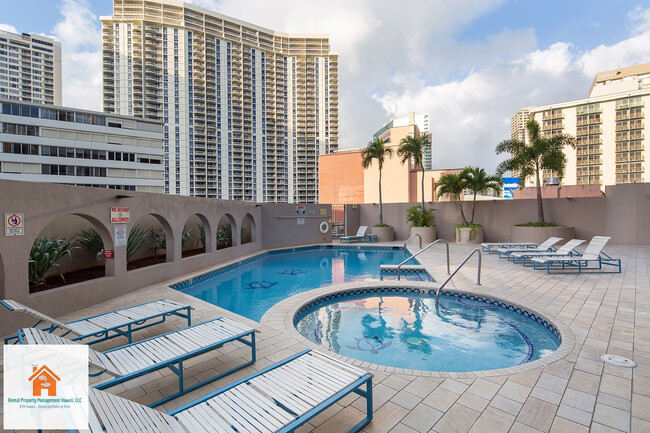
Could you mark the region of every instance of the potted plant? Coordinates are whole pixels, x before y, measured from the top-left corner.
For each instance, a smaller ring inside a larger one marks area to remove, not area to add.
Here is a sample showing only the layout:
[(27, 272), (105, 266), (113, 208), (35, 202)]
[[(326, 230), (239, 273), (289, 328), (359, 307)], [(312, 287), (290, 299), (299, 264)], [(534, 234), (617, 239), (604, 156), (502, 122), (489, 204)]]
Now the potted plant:
[[(481, 168), (468, 166), (458, 174), (449, 173), (441, 177), (436, 187), (437, 199), (448, 193), (452, 200), (458, 203), (461, 215), (462, 223), (455, 226), (454, 233), (454, 238), (456, 242), (463, 243), (470, 243), (474, 244), (483, 242), (483, 225), (474, 223), (476, 200), (477, 193), (485, 193), (490, 190), (494, 190), (500, 193), (503, 182), (499, 176), (490, 176)], [(460, 198), (465, 188), (474, 191), (472, 206), (471, 218), (467, 221)]]
[(501, 175), (507, 171), (518, 173), (520, 177), (520, 185), (524, 185), (527, 178), (534, 176), (537, 194), (537, 210), (538, 216), (537, 221), (514, 226), (512, 232), (512, 242), (535, 242), (539, 243), (551, 236), (557, 236), (572, 240), (574, 236), (574, 228), (559, 226), (558, 224), (546, 222), (544, 216), (540, 173), (542, 169), (553, 170), (561, 180), (563, 176), (567, 160), (563, 150), (566, 145), (575, 148), (575, 138), (567, 134), (560, 134), (550, 137), (546, 137), (541, 133), (539, 123), (534, 120), (529, 120), (526, 125), (529, 139), (527, 143), (517, 140), (504, 140), (496, 146), (496, 154), (510, 153), (510, 158), (498, 165), (497, 172)]
[(384, 141), (379, 138), (368, 144), (362, 151), (362, 165), (365, 170), (372, 165), (373, 160), (377, 160), (379, 172), (379, 223), (372, 228), (372, 233), (376, 234), (379, 242), (383, 242), (392, 241), (394, 236), (393, 231), (393, 227), (383, 223), (382, 189), (381, 191), (382, 174), (382, 170), (385, 159), (391, 157), (394, 151), (389, 147), (385, 145)]
[(436, 240), (436, 233), (435, 218), (433, 212), (436, 210), (432, 208), (426, 209), (423, 213), (421, 206), (417, 205), (418, 206), (413, 206), (407, 209), (407, 221), (411, 224), (410, 229), (411, 235), (419, 234), (424, 244), (429, 244)]
[(455, 235), (456, 241), (460, 243), (468, 243), (479, 244), (483, 242), (484, 236), (484, 227), (480, 224), (475, 224), (474, 221), (477, 194), (486, 194), (491, 190), (500, 195), (503, 186), (503, 182), (500, 176), (488, 175), (483, 168), (468, 166), (461, 172), (460, 177), (462, 178), (464, 188), (473, 191), (472, 209), (470, 220), (465, 222), (465, 224), (456, 226)]

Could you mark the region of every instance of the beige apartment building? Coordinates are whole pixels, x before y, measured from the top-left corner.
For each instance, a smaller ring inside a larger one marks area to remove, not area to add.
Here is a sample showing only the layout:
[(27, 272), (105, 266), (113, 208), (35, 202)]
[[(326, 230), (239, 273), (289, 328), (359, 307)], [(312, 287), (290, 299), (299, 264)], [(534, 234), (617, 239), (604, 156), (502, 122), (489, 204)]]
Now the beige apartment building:
[(101, 18), (103, 39), (103, 80), (104, 108), (105, 112), (159, 120), (164, 124), (165, 156), (165, 193), (264, 202), (316, 202), (318, 198), (318, 157), (338, 148), (338, 55), (331, 51), (327, 35), (286, 34), (267, 29), (176, 0), (114, 0), (113, 16)]
[[(545, 135), (550, 136), (560, 133), (569, 134), (576, 137), (576, 149), (568, 147), (564, 150), (568, 161), (562, 185), (582, 185), (595, 184), (603, 186), (625, 183), (646, 182), (650, 165), (645, 153), (645, 142), (646, 128), (645, 107), (650, 104), (650, 63), (597, 73), (593, 81), (588, 98), (560, 103), (529, 108), (530, 118), (538, 121)], [(543, 179), (548, 179), (554, 173), (544, 172)]]
[(55, 105), (62, 105), (61, 43), (51, 38), (41, 35), (29, 33), (18, 34), (6, 31), (0, 30), (0, 98), (12, 100)]

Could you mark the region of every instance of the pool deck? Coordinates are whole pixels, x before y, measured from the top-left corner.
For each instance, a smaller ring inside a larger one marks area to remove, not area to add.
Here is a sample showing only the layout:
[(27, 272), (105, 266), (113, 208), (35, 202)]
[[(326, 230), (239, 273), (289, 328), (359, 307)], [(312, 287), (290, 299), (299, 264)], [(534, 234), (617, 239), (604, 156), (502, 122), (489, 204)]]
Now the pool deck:
[[(450, 289), (497, 297), (535, 310), (559, 326), (564, 339), (560, 352), (528, 365), (490, 372), (441, 374), (403, 370), (349, 360), (374, 374), (374, 420), (362, 431), (399, 433), (420, 432), (529, 432), (650, 432), (650, 246), (609, 245), (604, 249), (610, 256), (623, 259), (622, 274), (554, 275), (513, 264), (495, 255), (483, 254), (481, 285), (476, 285), (476, 260), (471, 259), (449, 285)], [(222, 316), (233, 317), (256, 328), (258, 360), (255, 364), (165, 404), (158, 409), (168, 411), (311, 346), (286, 324), (291, 322), (291, 312), (313, 295), (299, 295), (272, 307), (259, 324), (172, 289), (158, 286), (148, 287), (60, 318), (66, 321), (161, 298), (187, 303), (194, 307), (193, 324)], [(346, 431), (363, 417), (363, 400), (354, 395), (346, 397), (298, 430), (332, 433)], [(227, 345), (218, 350), (219, 355), (206, 354), (186, 363), (186, 383), (190, 385), (244, 361), (249, 350), (238, 343)], [(176, 391), (175, 376), (169, 372), (151, 374), (114, 387), (111, 392), (142, 403), (150, 403)], [(438, 283), (416, 283), (427, 287), (438, 284), (446, 277), (444, 249), (433, 248), (417, 257)], [(185, 322), (175, 318), (163, 324), (138, 332), (135, 341), (185, 326)], [(638, 362), (634, 369), (605, 365), (598, 357), (604, 353), (620, 355)], [(474, 247), (450, 244), (452, 271)], [(93, 346), (101, 350), (122, 345), (126, 340), (116, 339)]]

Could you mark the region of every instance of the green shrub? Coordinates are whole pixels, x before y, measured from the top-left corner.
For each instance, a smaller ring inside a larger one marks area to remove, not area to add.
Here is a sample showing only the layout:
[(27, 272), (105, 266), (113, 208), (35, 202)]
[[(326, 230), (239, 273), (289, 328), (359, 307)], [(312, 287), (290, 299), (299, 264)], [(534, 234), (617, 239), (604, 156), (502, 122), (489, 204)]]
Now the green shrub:
[[(133, 255), (143, 247), (147, 240), (148, 231), (141, 226), (135, 226), (130, 232), (127, 239), (127, 262), (133, 257)], [(77, 234), (80, 243), (95, 253), (103, 252), (104, 246), (103, 241), (100, 235), (94, 227)]]
[(413, 206), (407, 209), (407, 221), (410, 222), (412, 227), (435, 227), (435, 218), (433, 214), (435, 210), (434, 208), (426, 209), (426, 207), (423, 213), (421, 204), (416, 206)]
[[(157, 255), (157, 250), (159, 249), (166, 250), (166, 233), (164, 229), (157, 230), (152, 228), (151, 232), (155, 243), (154, 250), (154, 255)], [(193, 230), (187, 228), (185, 225), (183, 228), (181, 243), (181, 249), (184, 249), (191, 236), (191, 231)]]
[(71, 250), (77, 248), (78, 241), (75, 239), (72, 240), (58, 239), (54, 236), (46, 236), (36, 239), (30, 251), (28, 266), (29, 283), (34, 286), (42, 284), (45, 282), (47, 272), (53, 267), (57, 268), (63, 281), (65, 281), (60, 269), (60, 265), (57, 262), (66, 254), (71, 254)]
[(470, 228), (470, 232), (469, 239), (470, 241), (474, 239), (476, 236), (478, 230), (476, 229), (484, 227), (480, 224), (465, 223), (463, 224), (459, 224), (455, 226), (454, 235), (454, 240), (457, 241), (461, 241), (462, 239), (461, 240), (460, 228)]
[(373, 227), (391, 227), (390, 225), (383, 223), (379, 224), (377, 224)]
[(217, 230), (217, 248), (227, 248), (232, 246), (232, 228), (230, 224), (226, 224)]

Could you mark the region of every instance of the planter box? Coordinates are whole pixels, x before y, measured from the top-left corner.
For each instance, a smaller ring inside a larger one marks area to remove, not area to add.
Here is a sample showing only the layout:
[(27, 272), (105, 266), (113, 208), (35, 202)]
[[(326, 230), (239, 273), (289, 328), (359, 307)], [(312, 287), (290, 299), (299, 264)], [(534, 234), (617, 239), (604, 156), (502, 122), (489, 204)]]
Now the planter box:
[(479, 244), (483, 243), (484, 235), (484, 228), (480, 227), (474, 228), (474, 235), (473, 239), (470, 239), (472, 228), (466, 227), (462, 227), (458, 228), (455, 228), (455, 239), (456, 243), (461, 244)]
[(377, 242), (389, 242), (394, 240), (394, 236), (393, 227), (389, 226), (390, 227), (371, 227), (371, 233), (377, 235)]
[(415, 227), (411, 226), (410, 231), (411, 235), (419, 234), (422, 239), (422, 243), (423, 247), (435, 241), (436, 239), (436, 227)]
[(512, 242), (533, 242), (539, 244), (551, 237), (560, 237), (564, 239), (558, 243), (561, 245), (574, 238), (574, 226), (550, 227), (530, 227), (512, 226), (511, 236)]

